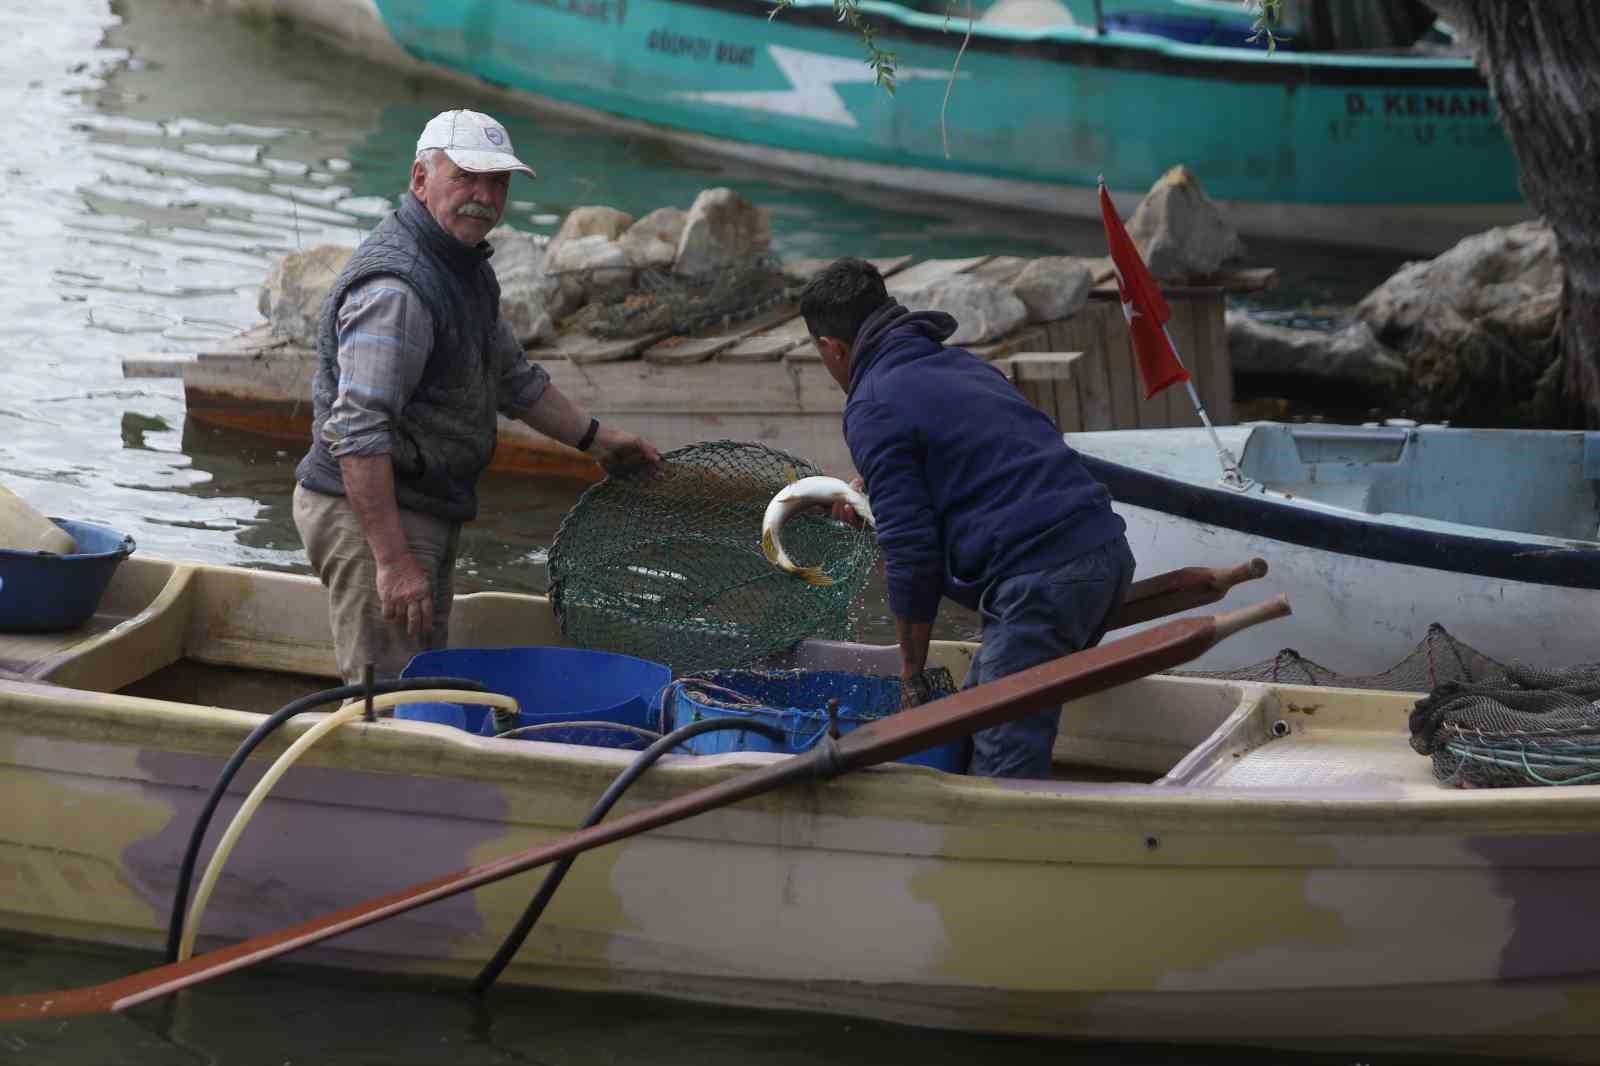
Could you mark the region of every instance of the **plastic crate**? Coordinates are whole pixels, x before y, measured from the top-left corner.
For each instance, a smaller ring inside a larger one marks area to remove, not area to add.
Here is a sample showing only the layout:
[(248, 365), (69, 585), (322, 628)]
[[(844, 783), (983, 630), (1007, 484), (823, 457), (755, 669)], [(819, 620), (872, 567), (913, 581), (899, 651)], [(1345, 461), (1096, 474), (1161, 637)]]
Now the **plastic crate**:
[[(782, 729), (786, 739), (778, 744), (756, 733), (730, 730), (706, 734), (688, 740), (683, 747), (697, 754), (714, 754), (734, 751), (805, 752), (821, 740), (828, 727), (828, 702), (836, 697), (840, 702), (837, 717), (841, 735), (895, 712), (901, 699), (899, 678), (832, 671), (788, 670), (721, 670), (680, 679), (663, 690), (663, 728), (677, 728), (708, 717), (749, 717)], [(955, 773), (964, 773), (969, 759), (969, 741), (965, 738), (896, 760)]]

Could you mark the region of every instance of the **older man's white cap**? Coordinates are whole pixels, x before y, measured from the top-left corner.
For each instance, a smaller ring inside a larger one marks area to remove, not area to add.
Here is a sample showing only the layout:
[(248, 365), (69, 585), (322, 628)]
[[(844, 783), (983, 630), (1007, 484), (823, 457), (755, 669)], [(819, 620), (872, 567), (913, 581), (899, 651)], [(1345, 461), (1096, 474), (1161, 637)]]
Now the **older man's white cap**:
[(504, 126), (487, 114), (464, 109), (441, 112), (428, 122), (417, 142), (417, 151), (440, 149), (462, 170), (473, 172), (519, 171), (531, 177), (536, 177), (535, 171), (515, 156), (508, 132)]

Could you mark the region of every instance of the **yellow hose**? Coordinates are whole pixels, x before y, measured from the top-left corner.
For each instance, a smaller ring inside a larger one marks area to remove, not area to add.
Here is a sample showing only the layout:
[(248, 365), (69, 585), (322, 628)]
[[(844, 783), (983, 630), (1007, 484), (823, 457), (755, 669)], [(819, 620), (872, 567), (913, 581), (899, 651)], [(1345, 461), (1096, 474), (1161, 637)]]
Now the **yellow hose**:
[[(189, 910), (178, 954), (179, 962), (191, 957), (201, 917), (210, 895), (235, 844), (258, 807), (278, 781), (306, 750), (339, 726), (365, 713), (366, 701), (356, 701), (345, 705), (314, 725), (300, 737), (276, 760), (249, 794), (224, 833), (211, 858)], [(375, 696), (372, 700), (373, 709), (378, 710), (413, 702), (446, 702), (478, 704), (508, 709), (514, 714), (518, 712), (518, 704), (513, 698), (495, 693), (432, 689), (396, 692)]]

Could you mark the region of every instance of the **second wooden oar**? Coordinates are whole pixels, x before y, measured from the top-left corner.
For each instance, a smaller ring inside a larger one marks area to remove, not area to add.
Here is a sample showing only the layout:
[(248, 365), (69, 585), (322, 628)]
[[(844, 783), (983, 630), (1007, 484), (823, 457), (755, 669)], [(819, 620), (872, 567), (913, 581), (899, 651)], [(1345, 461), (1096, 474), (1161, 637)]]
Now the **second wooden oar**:
[(1258, 557), (1228, 569), (1192, 566), (1177, 569), (1132, 583), (1122, 603), (1113, 613), (1107, 627), (1111, 631), (1217, 602), (1235, 585), (1265, 576), (1269, 569), (1266, 561)]
[(836, 740), (828, 738), (808, 752), (778, 761), (647, 809), (573, 833), (561, 839), (232, 946), (96, 986), (0, 1000), (0, 1022), (119, 1011), (504, 878), (773, 790), (794, 781), (825, 778), (899, 758), (1063, 702), (1092, 694), (1189, 661), (1235, 631), (1290, 613), (1287, 598), (1280, 597), (1223, 615), (1179, 619), (896, 714), (861, 727)]

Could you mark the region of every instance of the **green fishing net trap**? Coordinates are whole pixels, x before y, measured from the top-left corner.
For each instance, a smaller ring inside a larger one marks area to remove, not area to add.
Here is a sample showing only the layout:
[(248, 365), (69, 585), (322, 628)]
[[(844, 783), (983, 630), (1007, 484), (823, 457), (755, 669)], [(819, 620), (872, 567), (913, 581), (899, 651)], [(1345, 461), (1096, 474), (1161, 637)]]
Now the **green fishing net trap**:
[(1503, 680), (1488, 683), (1448, 682), (1439, 686), (1417, 704), (1410, 715), (1411, 747), (1432, 759), (1434, 775), (1443, 783), (1469, 787), (1594, 784), (1600, 781), (1600, 664), (1561, 670), (1546, 670), (1510, 665)]
[(875, 534), (837, 521), (820, 512), (795, 514), (781, 529), (780, 542), (797, 565), (819, 567), (832, 583), (818, 587), (769, 563), (760, 546), (763, 517), (771, 498), (792, 480), (824, 473), (805, 459), (756, 443), (712, 440), (663, 455), (667, 476), (613, 476), (588, 489), (562, 521), (548, 555), (549, 595), (567, 639), (579, 647), (620, 652), (669, 665), (676, 674), (747, 665), (782, 652), (805, 638), (850, 639), (850, 607), (861, 594), (876, 557)]

